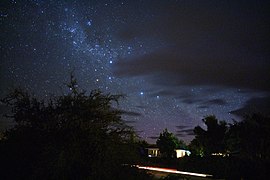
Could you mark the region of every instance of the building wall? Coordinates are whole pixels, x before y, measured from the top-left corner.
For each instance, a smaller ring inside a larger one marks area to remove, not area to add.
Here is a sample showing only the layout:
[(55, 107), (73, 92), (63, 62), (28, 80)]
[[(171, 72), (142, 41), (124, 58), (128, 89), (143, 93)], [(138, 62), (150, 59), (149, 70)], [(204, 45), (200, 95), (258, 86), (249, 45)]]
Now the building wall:
[(190, 151), (178, 149), (174, 150), (176, 151), (176, 157), (179, 158), (183, 157), (187, 155), (188, 157), (190, 155)]
[[(159, 148), (147, 148), (148, 157), (159, 157), (160, 155), (160, 153)], [(178, 149), (175, 150), (176, 154), (176, 158), (180, 158), (186, 156), (186, 155), (189, 156), (191, 154), (190, 151), (186, 150)]]

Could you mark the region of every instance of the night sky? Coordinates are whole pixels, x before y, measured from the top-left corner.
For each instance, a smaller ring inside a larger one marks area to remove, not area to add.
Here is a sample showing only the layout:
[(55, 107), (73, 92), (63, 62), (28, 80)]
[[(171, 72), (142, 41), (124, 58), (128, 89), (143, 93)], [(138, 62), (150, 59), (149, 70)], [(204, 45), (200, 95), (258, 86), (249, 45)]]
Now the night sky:
[[(180, 138), (188, 142), (193, 138), (191, 129), (198, 125), (203, 126), (201, 119), (207, 115), (215, 114), (218, 119), (230, 122), (234, 119), (239, 120), (239, 116), (245, 112), (258, 111), (269, 113), (270, 101), (270, 1), (256, 1), (240, 0), (225, 1), (209, 0), (205, 1), (187, 0), (129, 0), (124, 1), (117, 0), (105, 1), (99, 0), (71, 1), (37, 0), (28, 1), (18, 0), (1, 0), (0, 5), (1, 50), (0, 73), (0, 98), (4, 97), (8, 93), (10, 88), (21, 87), (33, 93), (40, 98), (48, 98), (53, 94), (60, 95), (68, 91), (63, 84), (68, 82), (70, 73), (73, 70), (81, 88), (90, 91), (98, 88), (106, 93), (123, 94), (127, 97), (121, 100), (119, 108), (124, 112), (123, 118), (130, 125), (134, 126), (140, 136), (150, 142), (154, 142), (161, 131), (166, 127)], [(0, 124), (7, 126), (8, 122), (2, 118)], [(1, 103), (1, 111), (5, 109)]]

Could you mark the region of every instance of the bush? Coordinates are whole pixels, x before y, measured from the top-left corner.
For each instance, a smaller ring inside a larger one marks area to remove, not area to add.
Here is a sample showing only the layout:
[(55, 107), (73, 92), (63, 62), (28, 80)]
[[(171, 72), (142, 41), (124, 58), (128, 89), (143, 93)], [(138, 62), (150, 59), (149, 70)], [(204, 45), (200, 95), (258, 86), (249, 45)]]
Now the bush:
[(70, 92), (69, 94), (51, 98), (47, 101), (38, 99), (21, 90), (15, 90), (1, 101), (12, 108), (12, 117), (17, 125), (3, 133), (3, 137), (0, 143), (1, 175), (3, 179), (103, 179), (109, 179), (119, 174), (122, 170), (122, 164), (127, 163), (132, 163), (137, 160), (136, 143), (136, 136), (132, 128), (126, 125), (121, 118), (121, 112), (111, 106), (113, 102), (118, 103), (119, 95), (102, 94), (99, 90), (92, 91), (87, 95), (85, 91), (80, 91), (73, 76), (71, 76), (71, 81), (68, 85)]

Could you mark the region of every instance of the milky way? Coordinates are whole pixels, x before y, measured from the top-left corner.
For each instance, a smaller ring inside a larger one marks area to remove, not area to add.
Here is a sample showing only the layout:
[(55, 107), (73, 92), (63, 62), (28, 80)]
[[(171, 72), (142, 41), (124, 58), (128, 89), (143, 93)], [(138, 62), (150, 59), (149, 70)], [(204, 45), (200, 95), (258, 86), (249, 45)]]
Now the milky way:
[(67, 92), (63, 84), (68, 81), (70, 72), (74, 71), (80, 87), (88, 91), (98, 88), (106, 93), (121, 94), (126, 96), (120, 103), (119, 107), (124, 113), (123, 118), (138, 131), (138, 135), (152, 143), (165, 127), (175, 133), (182, 139), (188, 141), (193, 137), (190, 129), (197, 125), (203, 126), (201, 120), (204, 116), (214, 114), (220, 119), (230, 122), (234, 118), (239, 118), (231, 113), (245, 106), (254, 99), (263, 98), (269, 96), (269, 53), (269, 14), (267, 10), (269, 3), (262, 1), (237, 3), (208, 1), (204, 3), (195, 1), (192, 3), (188, 1), (91, 1), (50, 1), (43, 0), (21, 1), (1, 1), (1, 81), (0, 96), (7, 94), (10, 88), (19, 86), (33, 93), (40, 98), (47, 98), (54, 94), (59, 95)]

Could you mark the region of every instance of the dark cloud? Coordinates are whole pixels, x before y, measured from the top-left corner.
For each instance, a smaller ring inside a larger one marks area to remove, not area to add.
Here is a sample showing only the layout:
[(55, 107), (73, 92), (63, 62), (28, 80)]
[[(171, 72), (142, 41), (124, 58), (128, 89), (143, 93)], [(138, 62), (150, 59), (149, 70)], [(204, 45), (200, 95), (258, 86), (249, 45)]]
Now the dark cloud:
[(137, 32), (136, 32), (135, 28), (127, 28), (123, 30), (120, 30), (117, 35), (120, 36), (118, 37), (126, 41), (130, 41), (136, 38), (136, 36), (138, 36)]
[(209, 108), (209, 106), (206, 106), (202, 105), (203, 106), (199, 106), (196, 108), (203, 109)]
[(233, 59), (220, 55), (220, 57), (216, 56), (211, 53), (203, 55), (199, 55), (200, 53), (186, 55), (174, 52), (176, 50), (169, 50), (166, 52), (157, 52), (129, 60), (119, 60), (115, 68), (116, 75), (121, 76), (143, 76), (148, 77), (154, 84), (175, 86), (192, 85), (201, 85), (224, 86), (239, 88), (246, 88), (264, 90), (270, 90), (270, 67), (269, 62), (264, 62), (256, 63), (251, 61), (249, 57), (243, 57), (239, 59)]
[(176, 136), (183, 137), (190, 136), (194, 135), (193, 128), (192, 128), (189, 126), (184, 125), (180, 125), (175, 127), (179, 130), (176, 131)]
[(158, 136), (151, 136), (147, 138), (155, 140), (159, 138)]
[(178, 129), (184, 129), (190, 127), (186, 125), (179, 125), (175, 127)]
[(181, 137), (194, 136), (195, 135), (193, 131), (193, 129), (189, 129), (191, 130), (186, 130), (186, 132), (178, 132), (177, 131), (176, 136)]
[(182, 99), (182, 102), (186, 104), (193, 104), (198, 103), (204, 101), (202, 99), (198, 99), (195, 97), (189, 97), (191, 98), (186, 98)]
[(225, 100), (221, 99), (213, 99), (206, 101), (201, 104), (208, 106), (215, 105), (226, 105), (227, 103)]
[(169, 90), (159, 90), (161, 91), (154, 92), (149, 95), (154, 97), (159, 96), (168, 96), (166, 97), (170, 96), (174, 96), (174, 97), (178, 96), (178, 92), (177, 91)]
[(204, 101), (206, 101), (201, 97), (205, 97), (204, 98), (206, 97), (204, 96), (208, 94), (208, 90), (204, 91), (200, 91), (199, 95), (197, 94), (192, 93), (188, 92), (181, 93), (180, 95), (177, 95), (177, 99), (179, 99), (182, 103), (187, 104), (200, 104)]
[(121, 36), (126, 40), (134, 38), (142, 38), (157, 39), (163, 42), (166, 46), (143, 56), (132, 58), (134, 59), (120, 59), (115, 66), (115, 74), (119, 76), (142, 76), (159, 85), (176, 86), (191, 85), (204, 85), (263, 90), (270, 91), (270, 64), (269, 60), (270, 54), (270, 34), (269, 36), (270, 27), (268, 22), (269, 12), (266, 7), (270, 4), (263, 1), (231, 2), (233, 3), (212, 1), (204, 2), (188, 2), (184, 1), (178, 6), (171, 6), (165, 3), (155, 5), (157, 10), (153, 10), (153, 14), (158, 13), (159, 15), (143, 25), (132, 26)]
[(258, 98), (254, 98), (246, 102), (246, 103), (242, 108), (232, 111), (231, 112), (231, 113), (236, 115), (242, 117), (247, 114), (257, 113), (261, 113), (266, 115), (269, 116), (270, 116), (270, 96), (266, 97)]
[(178, 130), (177, 133), (177, 134), (190, 135), (194, 135), (193, 128), (191, 128), (189, 129)]

